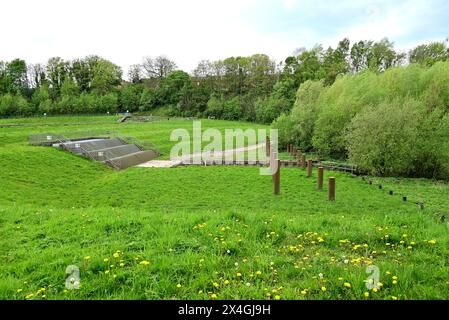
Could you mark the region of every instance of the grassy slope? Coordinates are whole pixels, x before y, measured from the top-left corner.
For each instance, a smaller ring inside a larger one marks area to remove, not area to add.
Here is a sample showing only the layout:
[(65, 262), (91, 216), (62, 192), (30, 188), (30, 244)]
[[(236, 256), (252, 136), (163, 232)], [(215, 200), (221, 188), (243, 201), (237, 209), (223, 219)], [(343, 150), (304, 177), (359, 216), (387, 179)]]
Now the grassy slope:
[[(366, 265), (373, 264), (380, 268), (382, 287), (378, 293), (369, 292), (372, 299), (447, 298), (449, 293), (447, 224), (440, 222), (439, 217), (448, 206), (447, 185), (423, 180), (407, 180), (383, 179), (384, 191), (366, 184), (359, 178), (337, 173), (337, 202), (326, 202), (326, 193), (315, 191), (314, 178), (305, 178), (305, 171), (294, 168), (283, 169), (281, 175), (281, 196), (272, 196), (271, 177), (259, 175), (256, 167), (184, 167), (169, 169), (134, 168), (119, 172), (70, 154), (50, 148), (27, 146), (26, 136), (30, 133), (84, 130), (81, 126), (51, 126), (0, 128), (0, 231), (0, 298), (21, 299), (32, 293), (38, 298), (44, 294), (49, 299), (73, 298), (130, 299), (180, 298), (197, 299), (222, 298), (240, 298), (325, 299), (329, 298), (364, 299), (366, 272)], [(168, 141), (170, 130), (179, 127), (191, 128), (191, 122), (181, 121), (118, 125), (114, 119), (104, 118), (105, 123), (92, 125), (88, 129), (114, 130), (153, 142), (166, 154), (173, 143)], [(72, 264), (81, 268), (81, 290), (65, 290), (66, 267)], [(423, 212), (410, 202), (403, 203), (399, 195), (391, 197), (387, 193), (390, 188), (416, 199), (425, 199), (426, 207)], [(221, 129), (252, 125), (219, 121), (203, 121), (203, 127), (217, 126)], [(398, 276), (398, 284), (393, 284), (393, 276)], [(351, 288), (344, 287), (344, 282), (351, 283)], [(47, 289), (37, 294), (40, 287)]]

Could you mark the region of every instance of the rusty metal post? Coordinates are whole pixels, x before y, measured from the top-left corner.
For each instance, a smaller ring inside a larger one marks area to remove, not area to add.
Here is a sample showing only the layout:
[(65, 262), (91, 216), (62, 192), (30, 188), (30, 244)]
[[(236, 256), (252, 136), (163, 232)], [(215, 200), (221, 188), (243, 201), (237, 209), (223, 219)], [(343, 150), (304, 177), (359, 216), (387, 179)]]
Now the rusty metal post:
[(308, 160), (307, 161), (307, 177), (311, 177), (312, 175), (312, 160), (310, 159)]
[(329, 177), (328, 184), (328, 200), (330, 201), (334, 201), (335, 199), (335, 177)]
[(321, 165), (320, 167), (318, 167), (317, 185), (317, 189), (320, 190), (322, 190), (323, 186), (323, 173), (324, 169)]
[(280, 171), (281, 163), (279, 159), (274, 160), (277, 161), (277, 166), (275, 174), (273, 175), (274, 179), (273, 178), (274, 186), (274, 194), (277, 195), (280, 193)]

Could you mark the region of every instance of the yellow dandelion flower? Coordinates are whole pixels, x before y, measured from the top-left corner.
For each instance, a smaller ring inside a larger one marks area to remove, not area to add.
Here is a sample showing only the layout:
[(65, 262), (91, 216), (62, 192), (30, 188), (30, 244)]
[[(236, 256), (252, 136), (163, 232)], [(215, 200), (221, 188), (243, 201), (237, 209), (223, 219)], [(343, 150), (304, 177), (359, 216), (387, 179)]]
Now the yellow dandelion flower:
[(150, 262), (146, 260), (141, 260), (143, 261), (139, 262), (140, 265), (144, 265), (145, 266), (150, 264)]
[(229, 280), (225, 280), (224, 283), (226, 285), (227, 285), (231, 282)]
[(198, 293), (199, 294), (203, 294), (203, 290), (199, 290)]
[(17, 289), (16, 292), (19, 293), (23, 291), (23, 289)]
[(393, 280), (392, 283), (394, 285), (395, 285), (399, 282), (397, 280)]
[(27, 296), (24, 297), (27, 299), (32, 299), (34, 296), (34, 294), (30, 293), (32, 294), (28, 294)]
[(237, 277), (241, 277), (243, 275), (239, 272), (237, 272), (236, 275)]
[(182, 286), (179, 282), (176, 286), (177, 288), (181, 288)]
[(393, 276), (392, 278), (393, 280), (397, 280), (399, 278), (397, 276)]
[(393, 299), (391, 300), (397, 300), (399, 299), (395, 296), (390, 297)]
[(326, 287), (322, 286), (321, 289), (321, 291), (325, 292), (327, 290)]
[(89, 256), (85, 256), (84, 259), (86, 261), (90, 260), (92, 258)]
[(281, 296), (280, 295), (276, 295), (275, 298), (275, 300), (280, 300), (281, 298)]
[(256, 275), (261, 275), (263, 273), (260, 271), (256, 271)]
[(113, 257), (115, 258), (119, 258), (120, 257), (120, 253), (119, 252), (115, 252), (114, 254), (113, 252)]
[(347, 282), (345, 282), (344, 285), (344, 287), (349, 288), (351, 287), (351, 284)]
[(379, 282), (378, 281), (377, 285), (380, 289), (383, 285), (383, 283)]
[(365, 298), (369, 298), (369, 292), (364, 292), (364, 296)]
[(210, 297), (212, 298), (210, 299), (216, 299), (217, 297), (218, 296), (214, 293), (213, 294), (212, 293)]
[(305, 289), (301, 291), (302, 296), (303, 295), (306, 295), (307, 294), (307, 290)]
[(103, 260), (104, 262), (108, 262), (109, 260), (109, 258), (104, 258)]
[(433, 240), (429, 240), (428, 243), (433, 245), (436, 244), (436, 240), (432, 239)]
[(378, 290), (375, 286), (374, 288), (373, 286), (372, 291), (376, 293), (377, 291), (378, 293)]
[(341, 281), (344, 279), (342, 277), (338, 277), (338, 280)]
[(218, 288), (219, 286), (220, 285), (216, 282), (214, 282), (213, 285), (214, 287)]

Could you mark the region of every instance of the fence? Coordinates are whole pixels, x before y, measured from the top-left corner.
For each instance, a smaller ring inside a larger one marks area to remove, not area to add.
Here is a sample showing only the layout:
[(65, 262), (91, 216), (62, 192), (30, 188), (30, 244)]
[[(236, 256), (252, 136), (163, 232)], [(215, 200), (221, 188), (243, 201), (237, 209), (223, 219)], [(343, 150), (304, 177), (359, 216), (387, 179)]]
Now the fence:
[(55, 146), (65, 150), (108, 165), (118, 170), (123, 169), (152, 160), (160, 154), (153, 144), (147, 142), (143, 142), (131, 137), (121, 137), (115, 132), (83, 131), (65, 133), (64, 135), (51, 133), (32, 135), (28, 136), (30, 145)]

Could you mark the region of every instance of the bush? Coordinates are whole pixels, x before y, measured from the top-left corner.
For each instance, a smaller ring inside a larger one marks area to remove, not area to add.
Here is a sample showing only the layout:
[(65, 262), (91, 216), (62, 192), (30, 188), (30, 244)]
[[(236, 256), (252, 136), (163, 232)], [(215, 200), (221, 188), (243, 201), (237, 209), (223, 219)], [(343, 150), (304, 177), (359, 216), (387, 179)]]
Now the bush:
[(263, 99), (258, 99), (255, 104), (256, 117), (256, 121), (260, 123), (271, 123), (283, 112), (287, 112), (290, 108), (290, 103), (287, 99), (283, 98), (279, 98), (275, 96), (271, 96)]
[(0, 96), (0, 116), (11, 116), (17, 114), (17, 109), (15, 105), (14, 104), (14, 97), (10, 94), (6, 94), (2, 96)]
[(371, 171), (371, 173), (381, 175), (408, 175), (412, 173), (414, 159), (419, 151), (415, 149), (414, 144), (418, 137), (418, 129), (419, 121), (422, 116), (423, 105), (420, 102), (408, 98), (405, 102), (398, 100), (391, 103), (385, 102), (375, 107), (370, 107), (364, 110), (352, 119), (346, 138), (347, 147), (348, 149), (349, 161), (356, 164), (362, 169)]
[(35, 112), (35, 108), (27, 101), (27, 99), (21, 96), (15, 96), (14, 99), (14, 103), (17, 109), (17, 113), (23, 116), (27, 116), (31, 115)]
[(294, 142), (298, 136), (298, 131), (294, 130), (297, 128), (292, 117), (286, 114), (281, 114), (276, 120), (273, 124), (273, 127), (278, 130), (278, 138), (279, 148), (286, 148), (287, 144)]
[(209, 117), (221, 118), (223, 113), (223, 108), (224, 108), (222, 100), (214, 96), (212, 96), (209, 100), (207, 104), (207, 108), (205, 112), (205, 115)]
[(291, 114), (293, 125), (292, 131), (294, 129), (295, 134), (291, 141), (303, 151), (306, 152), (312, 149), (312, 140), (314, 133), (314, 127), (318, 114), (317, 100), (324, 89), (323, 81), (311, 81), (309, 80), (302, 84), (298, 91), (295, 103)]
[(120, 110), (124, 111), (129, 110), (127, 111), (133, 112), (139, 110), (141, 101), (141, 98), (143, 90), (143, 86), (139, 84), (126, 84), (128, 85), (124, 85), (120, 93)]
[(226, 101), (223, 104), (223, 108), (222, 119), (229, 120), (239, 120), (242, 115), (242, 111), (240, 103), (240, 96), (236, 96)]

